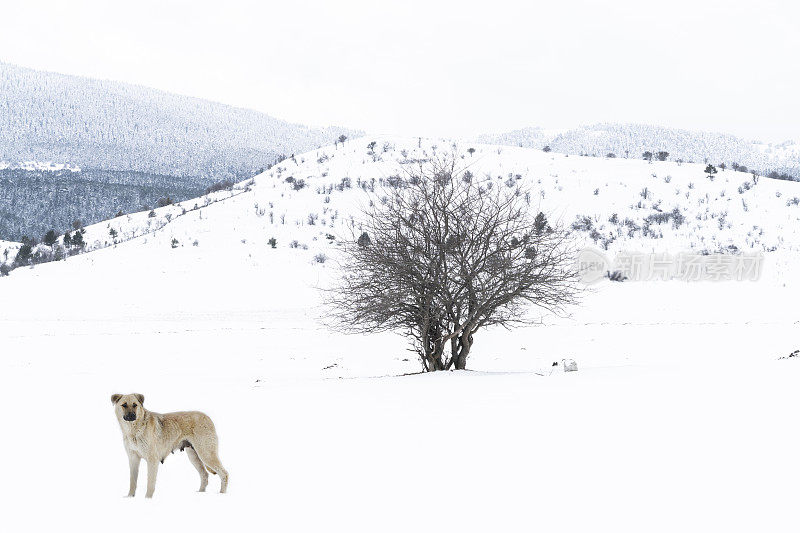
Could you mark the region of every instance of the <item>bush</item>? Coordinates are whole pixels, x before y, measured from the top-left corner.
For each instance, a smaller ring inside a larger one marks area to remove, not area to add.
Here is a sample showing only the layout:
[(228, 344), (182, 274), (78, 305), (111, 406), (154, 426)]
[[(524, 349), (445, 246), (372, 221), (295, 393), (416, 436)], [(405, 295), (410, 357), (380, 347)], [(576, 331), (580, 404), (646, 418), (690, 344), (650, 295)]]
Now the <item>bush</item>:
[(593, 222), (591, 218), (587, 216), (578, 216), (576, 221), (571, 226), (573, 230), (580, 231), (591, 231), (593, 228)]
[(205, 194), (207, 195), (211, 193), (216, 192), (223, 190), (229, 190), (233, 188), (234, 183), (230, 180), (223, 180), (213, 184), (205, 189)]
[(618, 282), (622, 282), (628, 279), (621, 271), (618, 270), (613, 272), (607, 271), (606, 276), (610, 281)]
[(328, 257), (324, 254), (320, 253), (314, 256), (315, 263), (316, 262), (321, 264), (326, 262), (327, 258)]
[(670, 212), (662, 212), (652, 213), (643, 220), (646, 226), (652, 224), (663, 224), (672, 221), (673, 227), (676, 229), (680, 227), (685, 221), (685, 217), (677, 206)]
[(272, 237), (268, 240), (268, 244), (269, 244), (271, 248), (275, 249), (277, 245), (277, 241), (276, 238)]

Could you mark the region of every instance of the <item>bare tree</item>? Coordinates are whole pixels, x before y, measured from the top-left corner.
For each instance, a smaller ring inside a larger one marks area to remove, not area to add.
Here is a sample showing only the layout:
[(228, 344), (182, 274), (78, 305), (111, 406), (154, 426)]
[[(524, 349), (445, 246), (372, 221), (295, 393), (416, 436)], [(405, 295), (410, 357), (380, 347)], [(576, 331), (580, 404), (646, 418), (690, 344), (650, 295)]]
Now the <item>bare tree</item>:
[(363, 214), (359, 237), (344, 241), (341, 263), (342, 278), (328, 293), (334, 324), (344, 331), (358, 333), (392, 330), (402, 330), (411, 340), (425, 371), (465, 369), (476, 333), (494, 324), (506, 327), (532, 322), (532, 308), (538, 307), (551, 312), (560, 312), (575, 299), (577, 287), (573, 264), (574, 256), (562, 229), (538, 223), (528, 204), (529, 195), (517, 188), (484, 187), (476, 180), (463, 179), (464, 171), (456, 169), (457, 158), (447, 154), (408, 172), (380, 201), (374, 201)]

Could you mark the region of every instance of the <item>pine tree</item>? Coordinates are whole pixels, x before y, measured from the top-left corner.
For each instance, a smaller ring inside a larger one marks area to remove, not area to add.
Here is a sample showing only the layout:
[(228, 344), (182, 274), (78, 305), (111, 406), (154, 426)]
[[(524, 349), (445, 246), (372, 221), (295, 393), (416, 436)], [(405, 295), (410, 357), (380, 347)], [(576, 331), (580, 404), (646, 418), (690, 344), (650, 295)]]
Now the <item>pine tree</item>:
[(27, 265), (32, 257), (32, 247), (29, 243), (24, 243), (19, 249), (15, 258), (14, 263), (18, 266)]
[(52, 247), (56, 242), (57, 240), (57, 235), (55, 231), (51, 229), (45, 235), (43, 239), (44, 244), (45, 244)]

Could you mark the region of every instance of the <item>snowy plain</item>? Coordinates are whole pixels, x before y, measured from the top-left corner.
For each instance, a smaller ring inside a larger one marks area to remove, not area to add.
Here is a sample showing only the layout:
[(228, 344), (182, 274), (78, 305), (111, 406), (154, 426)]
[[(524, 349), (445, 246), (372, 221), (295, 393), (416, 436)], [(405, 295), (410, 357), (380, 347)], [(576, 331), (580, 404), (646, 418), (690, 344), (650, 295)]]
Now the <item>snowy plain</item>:
[[(233, 189), (148, 213), (128, 215), (87, 228), (85, 241), (96, 250), (61, 261), (15, 270), (0, 280), (0, 391), (3, 522), (13, 531), (74, 529), (100, 531), (259, 529), (283, 531), (532, 531), (740, 531), (796, 531), (799, 464), (796, 415), (800, 360), (782, 358), (800, 347), (800, 234), (800, 208), (786, 200), (800, 195), (800, 183), (765, 180), (739, 193), (749, 175), (727, 171), (709, 181), (700, 165), (565, 156), (528, 149), (477, 145), (474, 155), (455, 148), (475, 175), (500, 187), (519, 176), (539, 196), (533, 205), (569, 225), (578, 216), (589, 216), (601, 235), (614, 234), (607, 251), (741, 250), (765, 252), (765, 269), (757, 282), (604, 281), (590, 287), (569, 317), (543, 317), (542, 324), (510, 331), (492, 329), (477, 337), (468, 372), (425, 374), (398, 335), (346, 336), (326, 329), (319, 291), (335, 274), (336, 241), (358, 224), (351, 219), (367, 197), (361, 188), (401, 173), (402, 162), (452, 148), (447, 141), (378, 138), (372, 151), (364, 138), (300, 155)], [(164, 461), (153, 501), (143, 499), (143, 474), (136, 499), (126, 499), (127, 463), (109, 397), (114, 392), (143, 392), (146, 407), (157, 412), (198, 409), (214, 418), (220, 437), (220, 457), (231, 475), (229, 494), (217, 495), (219, 479), (213, 476), (206, 494), (197, 494), (197, 473), (179, 452)], [(644, 235), (608, 222), (612, 214), (640, 222), (655, 206), (665, 212), (679, 206), (687, 220), (678, 228), (666, 222)], [(580, 370), (565, 374), (551, 363), (574, 357)], [(299, 191), (287, 177), (306, 182)]]

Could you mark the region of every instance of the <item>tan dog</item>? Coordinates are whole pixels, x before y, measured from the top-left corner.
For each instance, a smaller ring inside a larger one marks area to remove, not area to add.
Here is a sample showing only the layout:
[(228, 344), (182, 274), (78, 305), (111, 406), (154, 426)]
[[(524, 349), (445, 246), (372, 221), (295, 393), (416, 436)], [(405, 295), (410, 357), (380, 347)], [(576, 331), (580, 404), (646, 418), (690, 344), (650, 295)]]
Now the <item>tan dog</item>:
[(154, 492), (159, 463), (163, 463), (164, 459), (175, 450), (186, 451), (190, 460), (201, 476), (200, 492), (204, 492), (208, 482), (208, 472), (219, 475), (221, 479), (221, 494), (226, 492), (228, 480), (228, 473), (223, 467), (218, 457), (218, 440), (214, 425), (210, 418), (203, 413), (195, 411), (160, 414), (146, 410), (143, 406), (144, 396), (140, 394), (113, 394), (111, 398), (123, 435), (123, 443), (129, 458), (130, 474), (130, 486), (128, 497), (134, 497), (136, 489), (140, 460), (145, 459), (148, 465), (148, 477), (146, 497), (151, 498)]

